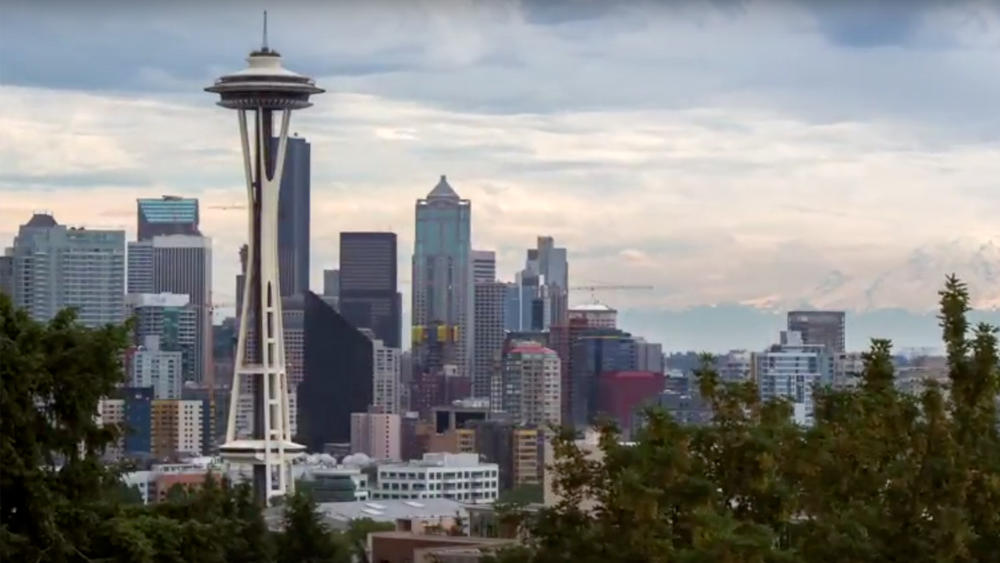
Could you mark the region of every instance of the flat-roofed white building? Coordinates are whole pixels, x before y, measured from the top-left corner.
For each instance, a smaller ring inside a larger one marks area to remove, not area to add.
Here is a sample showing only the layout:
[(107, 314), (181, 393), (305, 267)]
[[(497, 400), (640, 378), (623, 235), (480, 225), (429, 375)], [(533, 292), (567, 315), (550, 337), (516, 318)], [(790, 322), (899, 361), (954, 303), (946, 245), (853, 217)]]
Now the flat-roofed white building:
[(498, 495), (499, 466), (495, 463), (480, 463), (478, 454), (426, 453), (421, 460), (414, 460), (404, 463), (380, 465), (377, 471), (377, 482), (372, 489), (372, 499), (432, 499), (443, 498), (471, 504), (493, 503)]

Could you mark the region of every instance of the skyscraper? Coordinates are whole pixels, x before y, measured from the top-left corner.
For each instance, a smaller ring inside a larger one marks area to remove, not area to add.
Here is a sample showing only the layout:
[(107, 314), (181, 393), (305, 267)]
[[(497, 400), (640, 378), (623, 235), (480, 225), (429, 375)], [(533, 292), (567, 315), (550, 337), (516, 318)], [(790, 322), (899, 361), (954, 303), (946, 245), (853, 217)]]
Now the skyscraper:
[(571, 383), (570, 387), (571, 401), (571, 419), (563, 423), (581, 428), (590, 424), (597, 411), (599, 392), (599, 376), (604, 372), (636, 371), (635, 340), (627, 333), (611, 328), (594, 328), (585, 330), (575, 336), (571, 342)]
[(790, 311), (787, 315), (787, 330), (800, 333), (803, 344), (809, 345), (816, 344), (826, 346), (829, 354), (845, 353), (846, 328), (845, 311)]
[(503, 412), (509, 413), (516, 423), (532, 426), (543, 427), (553, 424), (558, 426), (561, 422), (560, 361), (555, 351), (533, 342), (520, 342), (505, 353), (503, 361), (502, 406)]
[(494, 251), (478, 250), (474, 250), (471, 252), (473, 265), (473, 277), (474, 283), (483, 282), (491, 282), (497, 280), (496, 271), (496, 259)]
[(456, 366), (459, 377), (468, 377), (471, 371), (471, 352), (473, 344), (472, 308), (473, 284), (471, 257), (471, 204), (469, 200), (461, 199), (442, 175), (438, 183), (425, 198), (417, 200), (415, 209), (416, 219), (415, 239), (412, 272), (413, 373), (440, 372), (445, 363)]
[(166, 293), (187, 295), (190, 308), (194, 309), (196, 316), (194, 357), (192, 361), (194, 382), (209, 381), (214, 373), (211, 319), (212, 297), (212, 242), (210, 238), (199, 235), (157, 235), (149, 239), (129, 242), (128, 277), (129, 294), (159, 294)]
[(508, 287), (507, 283), (491, 281), (476, 281), (474, 288), (474, 346), (473, 369), (471, 379), (473, 397), (490, 398), (492, 382), (498, 377), (500, 372), (502, 352), (505, 336), (505, 316), (504, 305)]
[(322, 451), (325, 443), (350, 441), (350, 413), (365, 412), (373, 400), (373, 342), (312, 292), (306, 292), (304, 296), (304, 378), (298, 388), (299, 438), (311, 451)]
[(198, 200), (174, 196), (164, 195), (161, 199), (143, 198), (137, 200), (137, 240), (147, 240), (156, 236), (180, 234), (185, 235), (200, 235), (199, 226), (199, 211)]
[(372, 341), (373, 349), (373, 405), (383, 412), (399, 414), (402, 410), (400, 401), (402, 387), (400, 365), (400, 349), (388, 347), (380, 340), (376, 339)]
[[(279, 281), (282, 296), (299, 294), (309, 289), (310, 256), (311, 150), (309, 143), (296, 135), (287, 138), (287, 146), (280, 186), (280, 195), (278, 203), (278, 243)], [(271, 154), (277, 154), (279, 138), (271, 137)]]
[(39, 321), (47, 321), (67, 306), (76, 308), (79, 320), (86, 326), (95, 327), (110, 323), (121, 323), (124, 314), (125, 266), (125, 245), (124, 230), (95, 230), (60, 226), (51, 215), (36, 213), (26, 224), (21, 226), (8, 255), (12, 257), (12, 276), (13, 302), (16, 307), (25, 309), (32, 318)]
[(375, 337), (391, 348), (401, 348), (401, 305), (397, 285), (397, 238), (394, 232), (341, 232), (340, 237), (340, 257), (338, 306), (341, 314), (357, 328), (369, 328), (374, 332)]

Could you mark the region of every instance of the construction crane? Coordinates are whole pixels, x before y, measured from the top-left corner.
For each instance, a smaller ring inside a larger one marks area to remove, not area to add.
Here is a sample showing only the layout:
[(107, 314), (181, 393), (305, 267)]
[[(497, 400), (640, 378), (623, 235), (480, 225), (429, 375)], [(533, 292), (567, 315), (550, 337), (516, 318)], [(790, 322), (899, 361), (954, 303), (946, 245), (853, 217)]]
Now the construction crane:
[(622, 285), (600, 284), (596, 285), (572, 286), (567, 289), (572, 290), (582, 290), (590, 292), (592, 301), (597, 303), (595, 292), (599, 291), (623, 291), (646, 290), (652, 290), (655, 288), (650, 285)]

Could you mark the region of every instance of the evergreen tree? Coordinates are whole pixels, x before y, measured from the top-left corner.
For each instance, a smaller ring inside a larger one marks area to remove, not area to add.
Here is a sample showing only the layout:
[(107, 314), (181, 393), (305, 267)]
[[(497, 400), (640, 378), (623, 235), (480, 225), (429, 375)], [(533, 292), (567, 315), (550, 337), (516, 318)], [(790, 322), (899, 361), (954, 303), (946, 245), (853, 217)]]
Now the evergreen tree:
[(349, 563), (350, 553), (340, 536), (332, 533), (322, 521), (315, 504), (311, 497), (301, 492), (298, 492), (288, 498), (284, 508), (284, 529), (278, 538), (278, 563)]

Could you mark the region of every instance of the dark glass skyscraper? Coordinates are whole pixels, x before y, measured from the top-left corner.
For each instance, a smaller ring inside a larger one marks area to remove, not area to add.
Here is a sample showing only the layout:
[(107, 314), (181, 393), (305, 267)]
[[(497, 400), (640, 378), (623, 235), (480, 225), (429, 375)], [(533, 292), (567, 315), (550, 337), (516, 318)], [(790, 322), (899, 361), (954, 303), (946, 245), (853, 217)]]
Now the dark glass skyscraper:
[(571, 419), (563, 423), (581, 428), (590, 423), (597, 411), (599, 376), (604, 372), (635, 371), (635, 341), (629, 334), (616, 329), (602, 328), (592, 328), (580, 333), (571, 343)]
[(297, 441), (305, 445), (309, 451), (322, 451), (325, 443), (350, 441), (350, 416), (352, 412), (365, 412), (373, 397), (373, 353), (371, 340), (353, 326), (318, 296), (307, 291), (304, 295), (303, 341), (304, 377), (298, 389), (298, 428)]
[(340, 262), (338, 307), (342, 315), (357, 328), (369, 328), (387, 347), (401, 348), (401, 301), (397, 288), (397, 238), (394, 232), (342, 232), (340, 236)]
[[(309, 289), (310, 256), (310, 174), (310, 145), (303, 137), (289, 136), (287, 142), (286, 156), (281, 179), (278, 209), (278, 236), (279, 282), (282, 296), (299, 294)], [(275, 151), (277, 147), (277, 138), (271, 140)]]

